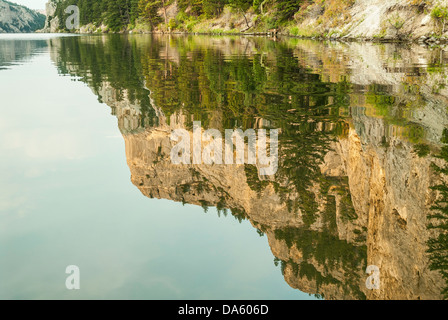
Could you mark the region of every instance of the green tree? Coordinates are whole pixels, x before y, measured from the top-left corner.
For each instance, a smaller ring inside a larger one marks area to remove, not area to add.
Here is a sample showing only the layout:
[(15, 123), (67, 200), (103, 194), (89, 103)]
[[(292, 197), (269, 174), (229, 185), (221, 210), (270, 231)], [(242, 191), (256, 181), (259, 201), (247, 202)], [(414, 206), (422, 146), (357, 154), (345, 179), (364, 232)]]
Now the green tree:
[(204, 13), (202, 0), (178, 0), (178, 6), (180, 10), (180, 11), (185, 12), (189, 8), (189, 12), (193, 15), (198, 16)]
[(243, 16), (244, 17), (247, 28), (250, 28), (245, 12), (251, 7), (253, 2), (248, 0), (228, 0), (228, 2), (229, 6), (239, 11)]
[(161, 8), (162, 4), (163, 3), (159, 0), (140, 0), (139, 2), (139, 6), (142, 16), (149, 22), (152, 27), (156, 26), (160, 21), (160, 18), (158, 14), (158, 10)]
[(277, 13), (279, 20), (286, 20), (291, 19), (294, 15), (299, 9), (303, 2), (303, 0), (284, 0), (282, 1), (277, 1), (276, 4)]
[[(435, 270), (439, 271), (445, 281), (445, 285), (442, 291), (444, 298), (448, 300), (448, 217), (448, 185), (444, 180), (439, 184), (431, 188), (438, 191), (439, 195), (433, 206), (431, 208), (431, 213), (427, 215), (429, 222), (426, 228), (436, 230), (437, 235), (431, 238), (427, 242), (428, 247), (427, 251), (430, 259), (430, 270)], [(444, 145), (441, 149), (440, 154), (436, 156), (444, 161), (444, 165), (440, 166), (433, 163), (433, 169), (443, 177), (448, 176), (448, 129), (444, 129), (441, 141)]]
[(437, 5), (432, 11), (431, 13), (431, 17), (440, 23), (442, 31), (442, 35), (445, 31), (445, 26), (448, 19), (448, 7), (444, 6)]
[(103, 0), (106, 4), (105, 22), (109, 26), (111, 30), (116, 31), (120, 30), (125, 29), (130, 22), (131, 0)]
[(223, 9), (226, 2), (225, 0), (202, 0), (202, 6), (203, 10), (207, 17), (214, 17), (219, 16), (222, 12)]
[(140, 15), (139, 0), (131, 0), (130, 7), (130, 22), (133, 24), (135, 24), (136, 20), (138, 19)]

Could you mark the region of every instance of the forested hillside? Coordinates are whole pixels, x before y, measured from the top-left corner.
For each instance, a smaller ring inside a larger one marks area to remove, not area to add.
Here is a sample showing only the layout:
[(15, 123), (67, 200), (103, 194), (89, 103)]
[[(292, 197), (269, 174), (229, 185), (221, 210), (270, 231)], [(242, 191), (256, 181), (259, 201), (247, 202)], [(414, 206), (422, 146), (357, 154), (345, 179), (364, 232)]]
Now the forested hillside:
[[(298, 12), (304, 1), (298, 0), (274, 1), (269, 2), (261, 0), (180, 0), (176, 1), (170, 0), (106, 0), (102, 1), (80, 0), (65, 0), (57, 7), (56, 16), (60, 17), (59, 21), (63, 21), (64, 9), (70, 5), (77, 5), (80, 9), (81, 16), (80, 21), (83, 26), (92, 23), (98, 26), (102, 24), (106, 25), (113, 31), (119, 31), (130, 27), (134, 27), (139, 21), (148, 23), (153, 29), (163, 23), (167, 27), (173, 29), (185, 27), (190, 23), (198, 22), (203, 19), (217, 18), (222, 14), (225, 6), (232, 9), (236, 14), (240, 13), (242, 18), (247, 18), (246, 12), (263, 13), (263, 5), (275, 13), (272, 17), (271, 22), (276, 21), (280, 23), (293, 18), (294, 14)], [(174, 5), (177, 7), (178, 14), (174, 17), (169, 15), (166, 10)], [(247, 21), (247, 25), (250, 26), (252, 21)], [(271, 27), (275, 27), (275, 23), (271, 23)], [(65, 27), (61, 24), (61, 28)]]
[(138, 32), (180, 32), (215, 33), (268, 32), (274, 29), (282, 33), (296, 36), (338, 38), (404, 39), (426, 36), (448, 37), (448, 4), (441, 0), (176, 0), (105, 0), (101, 1), (85, 0), (50, 0), (50, 4), (54, 7), (54, 12), (50, 12), (47, 19), (57, 26), (58, 31), (65, 31), (65, 9), (70, 5), (78, 5), (80, 13), (81, 32), (124, 32), (132, 30)]
[(35, 11), (20, 5), (3, 0), (0, 0), (0, 33), (14, 33), (33, 32), (40, 29), (44, 26), (45, 19), (44, 15)]

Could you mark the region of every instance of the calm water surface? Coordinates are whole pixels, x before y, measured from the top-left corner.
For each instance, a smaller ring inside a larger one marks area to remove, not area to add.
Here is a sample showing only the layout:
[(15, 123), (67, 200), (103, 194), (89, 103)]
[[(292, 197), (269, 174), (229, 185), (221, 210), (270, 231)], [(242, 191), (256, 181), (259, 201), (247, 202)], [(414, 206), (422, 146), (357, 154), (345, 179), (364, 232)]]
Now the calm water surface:
[[(443, 48), (427, 48), (414, 45), (315, 42), (302, 40), (232, 37), (167, 37), (98, 35), (94, 36), (0, 35), (0, 299), (95, 299), (442, 299), (446, 285), (442, 270), (448, 260), (446, 234), (438, 226), (445, 223), (444, 205), (447, 195), (445, 162), (448, 120), (447, 55)], [(193, 121), (201, 121), (203, 129), (279, 129), (279, 168), (275, 176), (260, 177), (256, 165), (173, 165), (170, 160), (170, 131), (176, 128), (191, 130)], [(81, 270), (81, 289), (70, 291), (65, 288), (65, 267), (76, 264)], [(366, 268), (370, 265), (379, 267), (380, 288), (368, 290)]]

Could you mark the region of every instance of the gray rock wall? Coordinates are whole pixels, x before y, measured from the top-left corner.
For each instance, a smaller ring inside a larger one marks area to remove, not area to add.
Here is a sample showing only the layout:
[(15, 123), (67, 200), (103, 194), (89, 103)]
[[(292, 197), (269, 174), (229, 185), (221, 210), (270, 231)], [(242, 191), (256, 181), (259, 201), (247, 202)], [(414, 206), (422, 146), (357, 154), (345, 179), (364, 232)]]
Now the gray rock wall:
[(0, 0), (0, 33), (23, 33), (34, 32), (40, 29), (44, 26), (45, 19), (44, 15), (35, 11), (19, 5), (15, 4), (9, 2), (4, 0)]

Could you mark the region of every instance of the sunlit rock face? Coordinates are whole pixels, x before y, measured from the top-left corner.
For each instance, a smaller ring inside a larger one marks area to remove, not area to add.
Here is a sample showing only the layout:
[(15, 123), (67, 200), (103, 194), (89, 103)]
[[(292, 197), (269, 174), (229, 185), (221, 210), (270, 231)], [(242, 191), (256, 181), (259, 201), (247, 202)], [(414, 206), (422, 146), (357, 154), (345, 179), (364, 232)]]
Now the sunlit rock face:
[(367, 297), (373, 299), (429, 299), (440, 298), (440, 294), (442, 281), (438, 273), (428, 270), (428, 257), (426, 253), (426, 242), (431, 235), (426, 228), (427, 221), (426, 217), (430, 212), (430, 207), (436, 197), (435, 191), (428, 189), (437, 179), (430, 166), (432, 158), (420, 158), (415, 154), (411, 145), (398, 139), (391, 139), (386, 150), (378, 145), (364, 144), (358, 136), (352, 133), (349, 137), (349, 142), (342, 154), (347, 165), (347, 171), (354, 208), (361, 216), (366, 217), (367, 237), (367, 255), (368, 263), (379, 267), (381, 271), (381, 289), (369, 291)]
[(40, 29), (44, 26), (45, 16), (42, 14), (17, 4), (2, 0), (0, 0), (0, 33), (16, 33), (33, 32)]
[(56, 16), (56, 11), (57, 7), (62, 0), (49, 0), (46, 4), (45, 8), (46, 10), (46, 17), (44, 25), (41, 31), (42, 32), (53, 33), (58, 32), (59, 25), (60, 23), (59, 18), (60, 17)]
[[(238, 219), (248, 219), (259, 232), (267, 236), (272, 253), (287, 282), (291, 287), (329, 299), (440, 299), (444, 282), (437, 270), (431, 270), (426, 241), (437, 234), (427, 229), (427, 217), (439, 194), (430, 188), (444, 180), (430, 165), (443, 161), (433, 156), (438, 152), (443, 129), (448, 123), (446, 115), (446, 89), (440, 85), (445, 71), (429, 74), (423, 66), (440, 58), (430, 52), (393, 46), (333, 45), (326, 47), (322, 43), (300, 42), (294, 45), (278, 44), (295, 65), (305, 65), (308, 79), (316, 74), (328, 85), (349, 83), (352, 89), (342, 96), (328, 98), (324, 103), (333, 106), (337, 99), (344, 101), (344, 108), (338, 110), (343, 130), (336, 133), (333, 129), (337, 123), (326, 120), (313, 114), (306, 121), (315, 123), (314, 131), (303, 134), (294, 129), (302, 124), (301, 115), (284, 125), (284, 116), (297, 113), (297, 109), (292, 106), (293, 95), (286, 92), (286, 109), (276, 116), (256, 114), (249, 127), (256, 129), (267, 124), (283, 126), (280, 135), (279, 170), (274, 177), (260, 177), (255, 166), (239, 165), (174, 165), (170, 158), (170, 152), (175, 143), (169, 137), (173, 129), (183, 128), (191, 132), (191, 122), (195, 117), (181, 108), (174, 110), (166, 98), (175, 82), (176, 67), (188, 72), (195, 66), (188, 64), (198, 60), (201, 68), (206, 68), (205, 57), (195, 58), (196, 51), (187, 51), (180, 40), (175, 46), (161, 40), (152, 43), (153, 55), (139, 57), (144, 69), (153, 72), (143, 78), (141, 97), (147, 96), (147, 100), (132, 99), (136, 94), (129, 88), (118, 88), (110, 77), (101, 77), (101, 81), (89, 85), (100, 100), (110, 106), (123, 135), (132, 182), (146, 197), (165, 199), (207, 207), (216, 207), (221, 214), (226, 209)], [(247, 54), (252, 70), (262, 65), (263, 79), (276, 71), (275, 55), (261, 44), (249, 40), (251, 51)], [(223, 54), (219, 42), (213, 42), (214, 57), (225, 57), (219, 63), (236, 60), (242, 69), (240, 45), (222, 45), (230, 54)], [(53, 57), (69, 74), (90, 74), (88, 68), (80, 72), (80, 63), (69, 59), (54, 50)], [(225, 129), (226, 110), (222, 108), (207, 112), (208, 127)], [(310, 162), (295, 150), (303, 150), (294, 137), (304, 137), (303, 143), (314, 143), (307, 153), (321, 148), (323, 155)], [(366, 288), (366, 267), (376, 265), (380, 271), (380, 288), (372, 290)], [(186, 88), (177, 87), (180, 94), (196, 94), (193, 84)], [(203, 50), (210, 49), (201, 37), (196, 44)], [(301, 179), (310, 176), (310, 183), (301, 188)], [(276, 93), (268, 86), (266, 100)], [(428, 148), (427, 152), (419, 154), (418, 146)], [(293, 167), (312, 170), (297, 173)], [(156, 70), (147, 61), (157, 61)], [(235, 82), (229, 81), (229, 87), (235, 86)], [(411, 61), (412, 69), (404, 62)], [(148, 103), (151, 112), (145, 111)]]

